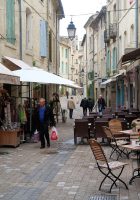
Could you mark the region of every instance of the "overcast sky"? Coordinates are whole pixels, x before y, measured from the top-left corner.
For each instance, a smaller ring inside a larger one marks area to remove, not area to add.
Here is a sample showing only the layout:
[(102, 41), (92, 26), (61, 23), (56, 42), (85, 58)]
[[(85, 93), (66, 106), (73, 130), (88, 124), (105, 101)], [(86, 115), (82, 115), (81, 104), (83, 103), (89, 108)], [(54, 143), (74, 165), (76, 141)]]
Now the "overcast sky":
[[(72, 18), (75, 25), (77, 29), (76, 35), (77, 34), (80, 40), (81, 40), (85, 31), (83, 27), (90, 16), (95, 13), (95, 12), (100, 10), (102, 6), (106, 4), (106, 0), (62, 0), (62, 2), (65, 14), (65, 19), (62, 19), (60, 25), (60, 35), (65, 36), (67, 36), (67, 27), (69, 23), (71, 20), (71, 15), (79, 15), (77, 16), (73, 16)], [(90, 14), (88, 15), (81, 15), (83, 14)]]

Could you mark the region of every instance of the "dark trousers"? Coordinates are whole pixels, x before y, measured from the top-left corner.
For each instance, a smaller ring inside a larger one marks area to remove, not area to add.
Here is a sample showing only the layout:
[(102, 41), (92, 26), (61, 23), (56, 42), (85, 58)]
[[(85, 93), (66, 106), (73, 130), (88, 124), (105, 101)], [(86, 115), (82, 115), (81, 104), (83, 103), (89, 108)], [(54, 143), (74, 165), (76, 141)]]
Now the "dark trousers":
[(50, 146), (50, 142), (49, 133), (48, 126), (46, 124), (42, 123), (40, 126), (40, 132), (39, 130), (40, 134), (41, 147), (45, 147), (45, 139), (46, 137), (47, 145)]
[(93, 112), (92, 111), (92, 108), (89, 108), (89, 113)]
[(73, 113), (73, 109), (69, 109), (69, 115), (70, 119), (72, 119)]
[(83, 115), (86, 116), (87, 114), (87, 108), (83, 108)]

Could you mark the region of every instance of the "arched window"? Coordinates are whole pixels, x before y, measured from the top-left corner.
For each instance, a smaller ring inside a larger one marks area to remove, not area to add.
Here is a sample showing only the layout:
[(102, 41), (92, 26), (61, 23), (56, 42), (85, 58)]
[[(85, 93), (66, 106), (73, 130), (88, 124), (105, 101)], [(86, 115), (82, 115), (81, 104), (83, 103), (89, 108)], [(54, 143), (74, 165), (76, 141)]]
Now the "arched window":
[(110, 50), (108, 50), (107, 55), (107, 74), (110, 75), (111, 69), (111, 54)]
[(113, 51), (112, 64), (112, 70), (116, 70), (117, 60), (117, 48), (115, 47), (114, 46)]
[(62, 73), (64, 73), (64, 62), (62, 60), (62, 66), (61, 64), (62, 68)]
[(111, 67), (111, 57), (110, 53), (111, 55), (110, 50), (108, 50), (107, 57), (107, 64), (109, 71)]
[(134, 44), (134, 25), (132, 24), (130, 28), (130, 40), (131, 48)]
[(116, 13), (116, 4), (114, 4), (113, 9), (113, 23), (116, 23), (116, 16), (117, 18)]
[(31, 11), (28, 7), (26, 10), (26, 48), (28, 49), (32, 49), (32, 16)]
[(119, 60), (121, 58), (122, 54), (122, 38), (123, 37), (119, 36)]
[(127, 32), (125, 30), (124, 35), (124, 50), (127, 46), (127, 41), (128, 43), (127, 38)]

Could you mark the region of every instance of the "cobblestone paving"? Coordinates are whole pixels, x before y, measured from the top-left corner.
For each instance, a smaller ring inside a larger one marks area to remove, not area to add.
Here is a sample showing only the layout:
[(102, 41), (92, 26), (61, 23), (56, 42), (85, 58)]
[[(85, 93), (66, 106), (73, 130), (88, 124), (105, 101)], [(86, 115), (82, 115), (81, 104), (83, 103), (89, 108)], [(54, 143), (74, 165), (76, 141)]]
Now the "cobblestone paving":
[[(8, 154), (0, 155), (0, 199), (5, 200), (87, 200), (96, 194), (104, 194), (107, 192), (99, 192), (98, 189), (102, 177), (97, 168), (92, 154), (88, 145), (80, 145), (76, 148), (73, 144), (73, 120), (68, 120), (66, 124), (59, 123), (57, 127), (59, 134), (59, 141), (52, 143), (50, 149), (40, 150), (40, 144), (23, 144), (18, 148), (14, 149), (10, 148), (1, 148), (0, 151), (8, 152)], [(123, 186), (118, 183), (119, 187), (113, 189), (112, 194), (116, 194), (119, 200), (140, 200), (140, 180), (136, 180), (130, 187), (129, 185), (129, 190), (125, 190)], [(132, 162), (127, 167), (122, 176), (124, 181), (128, 182), (132, 174)], [(74, 117), (80, 117), (81, 113), (81, 110), (77, 104), (77, 108), (74, 113)], [(103, 187), (104, 187), (105, 191), (109, 188), (111, 182), (106, 182)], [(106, 153), (108, 153), (109, 149), (108, 147), (104, 147)], [(134, 168), (137, 163), (133, 163)], [(65, 102), (65, 99), (61, 100)]]

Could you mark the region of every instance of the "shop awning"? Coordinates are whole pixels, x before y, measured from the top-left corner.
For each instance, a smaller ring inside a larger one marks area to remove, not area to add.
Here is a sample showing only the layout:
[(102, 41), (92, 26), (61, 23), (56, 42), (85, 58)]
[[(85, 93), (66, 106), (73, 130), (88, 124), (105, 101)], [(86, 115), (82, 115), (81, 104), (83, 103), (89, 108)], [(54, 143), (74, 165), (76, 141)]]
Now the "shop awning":
[(116, 80), (116, 78), (118, 78), (120, 76), (124, 75), (126, 72), (126, 70), (119, 70), (119, 73), (115, 75), (112, 77), (110, 77), (114, 80)]
[(6, 57), (2, 58), (10, 63), (11, 63), (11, 67), (13, 65), (19, 67), (14, 71), (13, 72), (14, 74), (20, 77), (20, 81), (25, 82), (31, 82), (45, 84), (55, 84), (69, 86), (67, 87), (79, 88), (79, 86), (72, 81), (59, 76), (52, 73), (46, 71), (40, 68), (34, 67), (27, 64), (24, 61), (9, 57), (5, 56)]
[(130, 52), (123, 55), (119, 61), (117, 65), (117, 68), (121, 69), (125, 69), (126, 71), (130, 71), (126, 69), (130, 68), (130, 70), (136, 67), (134, 66), (137, 66), (137, 61), (140, 60), (140, 48), (138, 48)]
[(25, 69), (17, 70), (13, 72), (15, 75), (19, 76), (21, 81), (24, 82), (36, 83), (45, 84), (51, 84), (64, 85), (69, 87), (78, 88), (79, 86), (75, 84), (71, 81), (67, 79), (65, 79), (54, 74), (48, 72), (44, 70), (35, 68), (34, 70), (34, 67), (30, 69)]
[(123, 55), (121, 59), (122, 61), (122, 63), (129, 62), (139, 59), (140, 59), (140, 48), (139, 48), (135, 49), (135, 50)]
[(23, 61), (18, 59), (13, 58), (5, 56), (3, 58), (4, 63), (6, 67), (13, 71), (15, 70), (22, 69), (29, 69), (32, 67), (30, 66)]
[(105, 85), (110, 83), (116, 81), (116, 79), (120, 76), (124, 75), (126, 72), (126, 70), (119, 70), (119, 73), (113, 76), (109, 79), (101, 83), (101, 85)]
[(13, 73), (13, 72), (8, 69), (2, 64), (0, 62), (0, 83), (11, 84), (17, 85), (20, 84), (20, 78)]
[(111, 83), (113, 80), (111, 78), (101, 83), (101, 85), (105, 85)]

